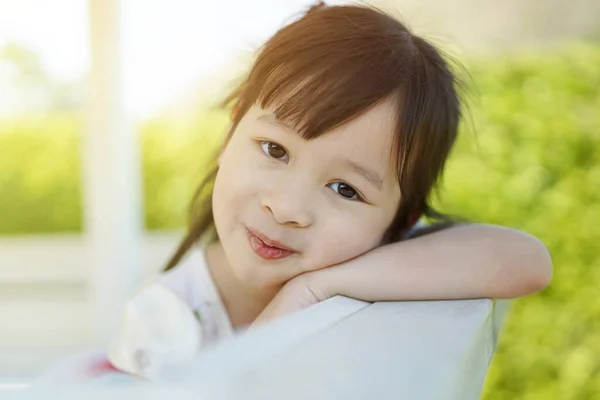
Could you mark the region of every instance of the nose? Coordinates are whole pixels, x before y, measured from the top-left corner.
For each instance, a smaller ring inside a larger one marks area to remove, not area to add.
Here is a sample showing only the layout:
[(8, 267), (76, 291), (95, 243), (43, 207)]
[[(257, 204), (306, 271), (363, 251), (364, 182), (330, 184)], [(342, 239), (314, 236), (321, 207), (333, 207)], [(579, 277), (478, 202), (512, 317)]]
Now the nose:
[(284, 188), (281, 190), (273, 191), (268, 194), (263, 196), (261, 202), (262, 208), (271, 214), (278, 223), (286, 226), (302, 228), (310, 226), (313, 222), (313, 215), (310, 204), (304, 195), (306, 191), (301, 188)]

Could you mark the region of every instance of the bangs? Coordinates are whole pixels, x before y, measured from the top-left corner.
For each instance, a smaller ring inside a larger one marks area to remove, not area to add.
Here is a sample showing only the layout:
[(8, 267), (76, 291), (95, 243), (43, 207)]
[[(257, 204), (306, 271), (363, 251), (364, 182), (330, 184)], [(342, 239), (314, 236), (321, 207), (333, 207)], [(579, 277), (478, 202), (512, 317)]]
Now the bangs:
[(356, 118), (377, 104), (393, 96), (399, 97), (410, 70), (410, 35), (404, 35), (394, 20), (387, 16), (376, 12), (368, 13), (349, 7), (344, 11), (324, 9), (308, 13), (301, 22), (296, 22), (284, 28), (264, 45), (239, 96), (246, 109), (255, 104), (264, 109), (272, 109), (276, 118), (289, 124), (305, 139), (310, 140)]

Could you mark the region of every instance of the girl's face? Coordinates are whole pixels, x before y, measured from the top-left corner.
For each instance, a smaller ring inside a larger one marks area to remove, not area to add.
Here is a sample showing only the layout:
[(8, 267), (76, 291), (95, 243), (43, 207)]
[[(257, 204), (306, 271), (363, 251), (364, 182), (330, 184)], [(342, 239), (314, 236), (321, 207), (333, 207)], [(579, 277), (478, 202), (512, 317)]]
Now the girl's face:
[(396, 213), (400, 198), (400, 192), (390, 152), (394, 128), (393, 105), (390, 101), (382, 103), (350, 122), (330, 132), (308, 141), (276, 119), (270, 111), (255, 106), (248, 111), (239, 124), (219, 159), (219, 169), (213, 193), (213, 212), (218, 235), (232, 269), (238, 278), (247, 284), (258, 287), (279, 285), (302, 273), (316, 270), (349, 260), (376, 247)]

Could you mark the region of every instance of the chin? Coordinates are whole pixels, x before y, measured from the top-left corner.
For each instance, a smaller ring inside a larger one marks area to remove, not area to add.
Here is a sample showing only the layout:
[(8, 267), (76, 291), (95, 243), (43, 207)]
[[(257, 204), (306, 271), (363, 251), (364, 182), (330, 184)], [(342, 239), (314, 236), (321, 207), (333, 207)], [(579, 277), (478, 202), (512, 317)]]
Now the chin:
[(246, 285), (253, 288), (262, 288), (278, 286), (282, 285), (287, 280), (278, 275), (272, 266), (261, 264), (260, 261), (250, 261), (246, 259), (233, 268), (234, 272), (238, 279)]

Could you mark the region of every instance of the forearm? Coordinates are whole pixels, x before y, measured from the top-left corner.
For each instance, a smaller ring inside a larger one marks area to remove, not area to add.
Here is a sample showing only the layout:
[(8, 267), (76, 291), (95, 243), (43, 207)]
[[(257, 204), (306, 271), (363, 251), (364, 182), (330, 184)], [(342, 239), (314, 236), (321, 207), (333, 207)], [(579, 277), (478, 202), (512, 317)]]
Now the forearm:
[(552, 274), (552, 264), (547, 250), (538, 240), (527, 234), (506, 228), (481, 225), (464, 225), (447, 229), (407, 241), (383, 246), (353, 260), (316, 272), (313, 277), (314, 287), (322, 289), (329, 296), (339, 294), (368, 301), (480, 298), (513, 298), (525, 296), (541, 290), (548, 285)]
[(300, 275), (288, 282), (255, 322), (264, 322), (309, 306), (336, 295), (342, 295), (368, 301), (441, 300), (476, 298), (513, 298), (525, 296), (541, 290), (549, 284), (552, 276), (552, 263), (547, 250), (537, 239), (522, 232), (496, 226), (474, 225), (464, 225), (450, 228), (406, 241), (383, 246), (345, 263)]

